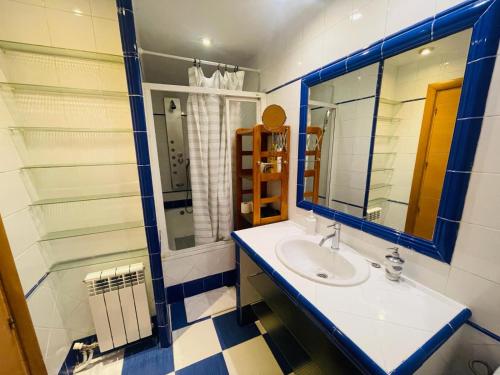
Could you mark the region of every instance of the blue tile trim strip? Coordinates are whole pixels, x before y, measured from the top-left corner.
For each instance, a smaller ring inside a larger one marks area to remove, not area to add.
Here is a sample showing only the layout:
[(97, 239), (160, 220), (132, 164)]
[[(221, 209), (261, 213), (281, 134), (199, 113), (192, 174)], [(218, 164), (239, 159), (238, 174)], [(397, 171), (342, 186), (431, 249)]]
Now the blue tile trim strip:
[(164, 348), (172, 345), (172, 334), (169, 314), (166, 303), (161, 256), (161, 248), (156, 221), (156, 214), (153, 198), (153, 192), (146, 124), (142, 91), (142, 84), (140, 63), (137, 49), (132, 0), (116, 0), (118, 17), (125, 67), (134, 135), (134, 139), (142, 201), (143, 214), (148, 248), (158, 328), (157, 332), (160, 346)]
[[(498, 22), (500, 18), (500, 0), (477, 0), (465, 2), (374, 43), (368, 47), (313, 71), (301, 77), (298, 171), (297, 180), (297, 207), (312, 210), (318, 214), (338, 221), (376, 236), (409, 248), (423, 254), (450, 264), (457, 236), (470, 176), (481, 128), (489, 87), (500, 39), (500, 28)], [(454, 134), (436, 223), (432, 242), (375, 223), (367, 222), (360, 218), (313, 204), (303, 200), (304, 187), (303, 182), (304, 174), (303, 165), (306, 137), (308, 92), (311, 86), (374, 63), (424, 44), (466, 29), (472, 27), (472, 35)]]
[[(363, 206), (361, 206), (354, 204), (350, 203), (335, 199), (331, 199), (332, 202), (334, 202), (348, 205), (354, 207), (359, 208), (363, 208)], [(325, 199), (325, 197), (321, 197), (321, 196), (319, 197)]]
[(354, 102), (359, 101), (365, 100), (368, 99), (375, 98), (375, 95), (372, 95), (364, 97), (348, 100), (340, 102), (334, 103), (336, 105), (340, 105)]
[(482, 327), (476, 323), (473, 322), (469, 320), (468, 322), (467, 320), (467, 324), (472, 327), (484, 334), (497, 341), (500, 342), (500, 336)]
[(188, 297), (222, 287), (223, 286), (234, 286), (236, 283), (236, 269), (220, 273), (211, 275), (205, 277), (179, 284), (167, 287), (166, 292), (168, 303), (170, 304), (178, 302)]
[[(376, 132), (378, 112), (379, 106), (383, 72), (384, 68), (384, 61), (380, 61), (378, 68), (378, 72), (375, 93), (375, 99), (373, 116), (371, 137), (370, 141), (369, 156), (368, 161), (367, 172), (372, 170), (373, 157), (373, 153), (375, 145), (376, 139)], [(363, 217), (366, 217), (367, 213), (368, 204), (370, 188), (371, 180), (371, 173), (367, 173), (367, 175), (365, 187), (365, 191), (363, 207)]]
[(48, 276), (49, 276), (50, 272), (47, 272), (38, 280), (36, 284), (32, 286), (30, 290), (25, 294), (25, 299), (28, 299), (34, 292), (44, 281)]
[[(387, 374), (377, 363), (363, 351), (330, 320), (325, 316), (292, 286), (245, 242), (233, 231), (231, 235), (235, 241), (237, 246), (245, 251), (245, 252), (264, 272), (276, 282), (295, 304), (305, 312), (323, 331), (331, 341), (335, 345), (357, 366), (362, 373), (367, 374)], [(413, 374), (430, 356), (464, 324), (465, 324), (471, 315), (470, 309), (464, 309), (446, 325), (430, 338), (427, 342), (395, 369), (390, 373), (401, 375)], [(238, 303), (238, 309), (242, 308)]]

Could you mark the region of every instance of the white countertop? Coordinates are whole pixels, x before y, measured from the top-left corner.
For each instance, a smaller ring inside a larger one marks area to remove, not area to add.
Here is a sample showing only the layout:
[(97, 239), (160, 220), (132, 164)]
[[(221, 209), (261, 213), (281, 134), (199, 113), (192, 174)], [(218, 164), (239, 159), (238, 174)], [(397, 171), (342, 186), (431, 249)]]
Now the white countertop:
[[(384, 276), (385, 271), (383, 267), (379, 269), (370, 267), (370, 275), (367, 281), (359, 285), (351, 286), (333, 286), (316, 283), (298, 275), (283, 265), (277, 257), (275, 250), (276, 243), (287, 237), (304, 234), (302, 227), (290, 221), (287, 221), (234, 232), (242, 240), (341, 331), (348, 337), (385, 372), (390, 373), (420, 348), (441, 329), (467, 307), (404, 276), (399, 282), (390, 281)], [(342, 243), (342, 247), (353, 250), (348, 246)]]

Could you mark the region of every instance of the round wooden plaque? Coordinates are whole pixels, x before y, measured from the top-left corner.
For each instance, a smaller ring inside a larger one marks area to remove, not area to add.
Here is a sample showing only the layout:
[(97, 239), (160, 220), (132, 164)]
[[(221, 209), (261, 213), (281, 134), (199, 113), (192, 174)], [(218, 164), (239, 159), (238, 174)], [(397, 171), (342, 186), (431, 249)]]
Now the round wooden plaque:
[(262, 120), (264, 127), (270, 130), (280, 127), (285, 124), (286, 118), (286, 114), (283, 108), (278, 105), (274, 104), (268, 106), (264, 111), (262, 116)]

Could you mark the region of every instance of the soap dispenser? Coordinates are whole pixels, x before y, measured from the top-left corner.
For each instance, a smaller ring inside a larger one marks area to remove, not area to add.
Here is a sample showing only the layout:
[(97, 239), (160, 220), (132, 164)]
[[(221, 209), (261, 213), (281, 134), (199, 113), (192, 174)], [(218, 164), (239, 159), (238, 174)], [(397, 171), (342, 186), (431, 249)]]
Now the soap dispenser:
[(306, 234), (310, 235), (314, 235), (316, 232), (316, 224), (317, 220), (314, 214), (313, 210), (310, 210), (308, 215), (305, 220), (306, 222), (305, 228)]
[(401, 258), (398, 251), (398, 247), (392, 247), (387, 250), (393, 250), (391, 254), (386, 255), (384, 264), (385, 266), (385, 274), (388, 279), (392, 281), (399, 281), (401, 275), (403, 270), (403, 265), (405, 261)]

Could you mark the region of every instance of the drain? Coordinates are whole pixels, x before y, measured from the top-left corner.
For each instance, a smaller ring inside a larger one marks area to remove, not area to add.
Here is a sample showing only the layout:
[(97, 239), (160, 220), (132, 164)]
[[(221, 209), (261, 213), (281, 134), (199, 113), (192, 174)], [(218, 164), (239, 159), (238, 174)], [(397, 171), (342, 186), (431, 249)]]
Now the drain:
[(321, 278), (326, 279), (328, 278), (328, 275), (325, 273), (318, 273), (315, 275)]

